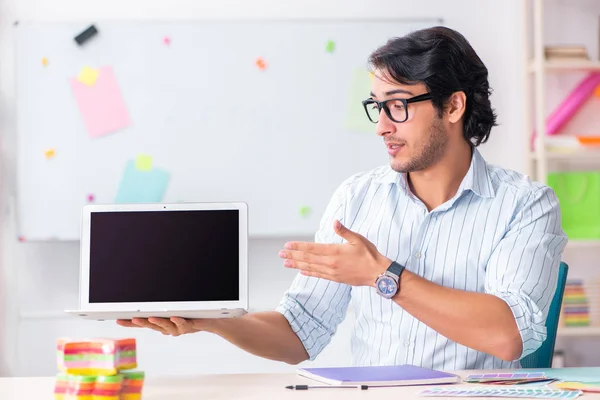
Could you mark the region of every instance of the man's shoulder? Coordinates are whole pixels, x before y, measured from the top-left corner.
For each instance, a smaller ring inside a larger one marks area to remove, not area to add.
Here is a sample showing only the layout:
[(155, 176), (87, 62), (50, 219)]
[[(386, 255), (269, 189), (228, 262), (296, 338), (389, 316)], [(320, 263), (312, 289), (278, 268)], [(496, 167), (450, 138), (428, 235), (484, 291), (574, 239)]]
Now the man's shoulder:
[(525, 199), (530, 199), (534, 194), (542, 195), (546, 192), (553, 192), (552, 188), (540, 182), (534, 180), (526, 174), (511, 169), (500, 167), (500, 166), (488, 163), (487, 168), (488, 174), (492, 183), (497, 193), (511, 193), (517, 197), (521, 197)]

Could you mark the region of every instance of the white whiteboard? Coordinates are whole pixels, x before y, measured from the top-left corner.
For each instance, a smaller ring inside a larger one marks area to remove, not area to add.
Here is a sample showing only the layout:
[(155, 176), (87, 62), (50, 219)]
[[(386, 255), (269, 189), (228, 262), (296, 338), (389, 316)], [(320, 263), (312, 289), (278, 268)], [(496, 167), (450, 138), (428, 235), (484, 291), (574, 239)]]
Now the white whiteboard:
[[(249, 227), (251, 236), (312, 235), (335, 188), (348, 176), (389, 162), (382, 140), (374, 134), (374, 125), (361, 123), (366, 127), (354, 131), (346, 123), (355, 71), (364, 70), (369, 53), (392, 37), (441, 23), (437, 21), (376, 20), (320, 21), (281, 21), (146, 22), (112, 21), (95, 23), (100, 33), (80, 48), (72, 38), (88, 26), (80, 23), (20, 22), (16, 27), (16, 71), (18, 144), (17, 201), (19, 232), (26, 240), (79, 240), (81, 210), (92, 193), (95, 203), (114, 203), (126, 163), (143, 153), (153, 156), (152, 166), (166, 171), (170, 177), (161, 202), (245, 201), (249, 206)], [(112, 66), (131, 120), (131, 126), (103, 137), (89, 137), (69, 81), (85, 66), (96, 68)], [(353, 113), (363, 114), (359, 101), (369, 96), (363, 84), (355, 95)], [(262, 57), (267, 64), (265, 71), (255, 67), (256, 57)], [(334, 52), (325, 51), (329, 39), (336, 43)], [(43, 152), (53, 148), (56, 154), (48, 160)], [(311, 212), (302, 216), (301, 207), (309, 207)]]

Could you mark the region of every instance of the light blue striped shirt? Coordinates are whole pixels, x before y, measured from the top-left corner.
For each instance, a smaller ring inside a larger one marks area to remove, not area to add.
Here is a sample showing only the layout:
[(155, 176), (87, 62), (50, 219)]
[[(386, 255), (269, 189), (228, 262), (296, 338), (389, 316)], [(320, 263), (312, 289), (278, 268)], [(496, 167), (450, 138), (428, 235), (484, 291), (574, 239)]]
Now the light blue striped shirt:
[[(332, 227), (335, 218), (348, 228), (361, 234), (377, 246), (380, 253), (406, 266), (408, 270), (437, 284), (452, 288), (493, 294), (506, 301), (514, 314), (523, 342), (522, 358), (536, 350), (546, 338), (545, 320), (557, 282), (558, 267), (567, 239), (562, 229), (558, 201), (552, 189), (516, 172), (489, 165), (475, 148), (470, 168), (454, 197), (430, 212), (408, 187), (405, 174), (397, 173), (387, 166), (353, 176), (342, 183), (333, 196), (322, 219), (314, 241), (324, 243), (343, 243), (343, 239), (335, 234)], [(311, 360), (315, 359), (329, 342), (344, 319), (350, 302), (356, 315), (351, 339), (352, 365), (387, 365), (410, 364), (444, 370), (520, 368), (520, 361), (507, 362), (451, 341), (413, 317), (394, 302), (378, 295), (373, 287), (364, 286), (356, 287), (298, 274), (276, 310), (284, 315), (303, 344)]]

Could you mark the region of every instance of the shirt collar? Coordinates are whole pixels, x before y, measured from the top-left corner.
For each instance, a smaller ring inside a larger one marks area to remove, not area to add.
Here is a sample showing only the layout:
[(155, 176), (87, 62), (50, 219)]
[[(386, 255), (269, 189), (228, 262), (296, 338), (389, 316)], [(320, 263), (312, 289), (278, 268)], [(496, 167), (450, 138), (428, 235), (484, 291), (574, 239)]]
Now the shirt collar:
[[(459, 187), (458, 193), (470, 190), (482, 198), (489, 198), (495, 196), (495, 191), (488, 169), (487, 163), (476, 148), (473, 148), (473, 152), (470, 167)], [(408, 193), (407, 174), (394, 171), (390, 166), (384, 169), (380, 175), (375, 178), (376, 181), (383, 184), (396, 184)]]

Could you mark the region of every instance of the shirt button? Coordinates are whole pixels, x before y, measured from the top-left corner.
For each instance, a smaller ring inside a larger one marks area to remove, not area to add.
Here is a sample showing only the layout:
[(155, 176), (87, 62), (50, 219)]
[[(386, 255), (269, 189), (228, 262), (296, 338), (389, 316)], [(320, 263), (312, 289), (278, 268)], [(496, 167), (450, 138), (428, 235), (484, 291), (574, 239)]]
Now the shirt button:
[(416, 252), (415, 254), (415, 258), (420, 259), (421, 257), (421, 252)]
[(405, 341), (404, 343), (405, 347), (410, 347), (411, 343), (410, 341)]

